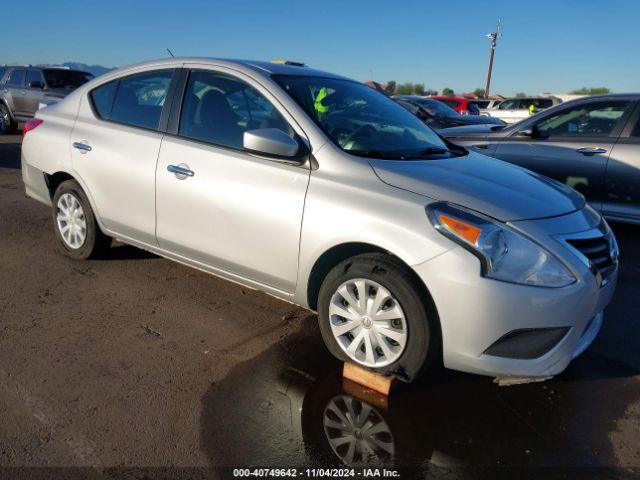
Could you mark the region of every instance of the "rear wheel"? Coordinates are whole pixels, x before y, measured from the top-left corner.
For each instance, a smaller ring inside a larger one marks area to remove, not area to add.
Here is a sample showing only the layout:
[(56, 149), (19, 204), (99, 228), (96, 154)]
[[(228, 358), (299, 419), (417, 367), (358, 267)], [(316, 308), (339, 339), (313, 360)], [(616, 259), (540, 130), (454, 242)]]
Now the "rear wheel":
[(74, 180), (67, 180), (59, 185), (55, 192), (53, 199), (53, 216), (54, 226), (59, 242), (66, 253), (73, 258), (82, 259), (99, 256), (105, 253), (111, 244), (111, 238), (102, 233), (98, 225), (86, 195), (78, 183)]
[(17, 125), (13, 120), (10, 113), (8, 107), (4, 103), (0, 103), (0, 132), (5, 133), (12, 133), (16, 131)]
[(431, 307), (424, 291), (404, 265), (389, 255), (375, 253), (359, 255), (344, 261), (332, 269), (323, 282), (319, 293), (318, 312), (321, 331), (325, 342), (331, 353), (342, 360), (349, 361), (382, 373), (391, 373), (408, 382), (423, 372), (431, 363), (440, 349), (440, 339), (435, 312)]

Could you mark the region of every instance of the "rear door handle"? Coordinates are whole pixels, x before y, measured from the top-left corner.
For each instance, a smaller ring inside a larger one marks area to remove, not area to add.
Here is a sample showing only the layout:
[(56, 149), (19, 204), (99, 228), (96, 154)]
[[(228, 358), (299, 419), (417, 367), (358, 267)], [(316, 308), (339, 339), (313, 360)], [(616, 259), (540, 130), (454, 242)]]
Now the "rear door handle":
[(80, 153), (84, 153), (88, 152), (92, 150), (91, 146), (86, 143), (86, 141), (77, 141), (72, 144), (74, 148), (79, 149)]
[(606, 149), (595, 147), (583, 147), (585, 148), (580, 148), (575, 151), (584, 155), (592, 155), (606, 153), (607, 151)]
[(22, 95), (26, 95), (27, 92), (24, 90), (22, 91), (21, 92)]
[(189, 177), (193, 177), (195, 173), (190, 169), (188, 165), (182, 163), (178, 165), (168, 165), (167, 168), (168, 171), (175, 174), (176, 178), (183, 180)]

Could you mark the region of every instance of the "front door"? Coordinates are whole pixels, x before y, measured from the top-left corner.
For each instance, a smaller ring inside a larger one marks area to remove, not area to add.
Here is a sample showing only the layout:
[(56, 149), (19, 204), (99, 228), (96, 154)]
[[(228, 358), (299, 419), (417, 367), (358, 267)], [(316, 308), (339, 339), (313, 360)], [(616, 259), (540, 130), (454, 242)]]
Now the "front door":
[(217, 270), (229, 276), (252, 281), (283, 292), (293, 292), (296, 282), (299, 241), (304, 202), (310, 174), (310, 167), (292, 165), (246, 152), (243, 148), (244, 131), (260, 128), (277, 128), (293, 136), (292, 120), (284, 110), (273, 106), (278, 103), (259, 85), (247, 78), (240, 78), (223, 71), (194, 69), (190, 72), (184, 93), (179, 126), (175, 135), (166, 135), (163, 140), (157, 167), (157, 236), (160, 248)]
[(528, 137), (516, 132), (498, 144), (494, 156), (509, 162), (514, 163), (564, 183), (582, 193), (593, 207), (600, 211), (604, 195), (604, 177), (608, 158), (615, 141), (619, 122), (630, 102), (623, 100), (604, 100), (600, 102), (583, 103), (561, 109), (552, 114), (542, 117), (532, 125), (533, 136)]
[[(27, 71), (25, 84), (26, 88), (26, 94), (24, 97), (24, 102), (25, 113), (29, 116), (33, 116), (38, 109), (40, 103), (44, 97), (44, 93), (43, 89), (45, 84), (44, 82), (44, 78), (40, 70), (34, 69), (30, 69)], [(32, 82), (39, 82), (41, 87), (31, 87)]]
[(605, 180), (605, 197), (603, 203), (603, 213), (617, 218), (624, 219), (640, 220), (640, 103), (638, 103), (634, 116), (630, 120), (613, 148), (608, 162)]

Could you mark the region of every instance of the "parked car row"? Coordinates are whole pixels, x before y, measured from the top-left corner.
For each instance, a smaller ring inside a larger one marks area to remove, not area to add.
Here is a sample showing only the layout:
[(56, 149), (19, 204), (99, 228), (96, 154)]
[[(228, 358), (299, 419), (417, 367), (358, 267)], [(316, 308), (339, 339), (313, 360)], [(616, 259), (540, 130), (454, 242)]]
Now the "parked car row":
[(51, 104), (63, 98), (76, 88), (90, 81), (94, 77), (91, 73), (60, 67), (45, 67), (26, 65), (18, 66), (0, 66), (0, 133), (11, 133), (17, 129), (19, 122), (23, 122), (33, 117), (42, 104)]
[(440, 134), (455, 143), (485, 154), (529, 169), (559, 181), (577, 190), (585, 196), (593, 208), (609, 218), (625, 222), (640, 223), (640, 95), (617, 94), (587, 97), (563, 103), (508, 127), (482, 126), (468, 126), (441, 130)]
[[(41, 110), (24, 127), (22, 175), (28, 195), (51, 207), (54, 230), (62, 250), (77, 260), (106, 253), (114, 238), (317, 311), (321, 333), (329, 351), (339, 358), (410, 382), (440, 358), (448, 368), (492, 376), (548, 377), (559, 373), (594, 340), (603, 322), (603, 311), (613, 296), (618, 274), (618, 248), (613, 231), (576, 190), (525, 169), (497, 160), (446, 140), (391, 98), (356, 81), (296, 64), (184, 58), (150, 62), (111, 72), (77, 88), (62, 101)], [(631, 116), (637, 122), (637, 97), (617, 97), (605, 106), (572, 112), (554, 119), (542, 113), (535, 130), (553, 139), (555, 134), (583, 132), (608, 136), (607, 147), (584, 143), (580, 148), (610, 148), (626, 134)], [(491, 144), (491, 131), (516, 133), (512, 127), (473, 125), (457, 129), (480, 129), (485, 136), (472, 142)], [(587, 163), (605, 154), (598, 150), (577, 151)], [(515, 135), (526, 144), (537, 135), (532, 132)], [(564, 139), (550, 148), (576, 148)], [(451, 141), (464, 138), (452, 128)]]
[(392, 97), (396, 101), (407, 108), (431, 127), (437, 130), (441, 129), (466, 125), (490, 124), (505, 125), (502, 120), (495, 118), (477, 115), (463, 115), (459, 113), (442, 101), (429, 97), (410, 95), (397, 95)]

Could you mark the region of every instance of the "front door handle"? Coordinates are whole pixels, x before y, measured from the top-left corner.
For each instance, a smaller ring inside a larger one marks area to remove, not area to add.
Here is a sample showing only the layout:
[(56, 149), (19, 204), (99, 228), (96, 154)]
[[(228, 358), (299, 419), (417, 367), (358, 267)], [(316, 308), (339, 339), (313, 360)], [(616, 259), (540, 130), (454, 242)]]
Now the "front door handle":
[(77, 141), (72, 143), (73, 147), (77, 149), (83, 154), (92, 150), (91, 146), (85, 141), (87, 140), (82, 140), (84, 141)]
[(24, 90), (22, 91), (21, 92), (22, 95), (26, 95), (27, 92)]
[(585, 155), (592, 155), (606, 153), (607, 151), (606, 149), (595, 147), (583, 147), (585, 148), (580, 148), (576, 150), (577, 152), (582, 154)]
[(194, 172), (190, 169), (188, 165), (182, 163), (178, 165), (168, 165), (167, 168), (168, 171), (175, 174), (176, 178), (183, 180), (189, 177), (194, 177)]

